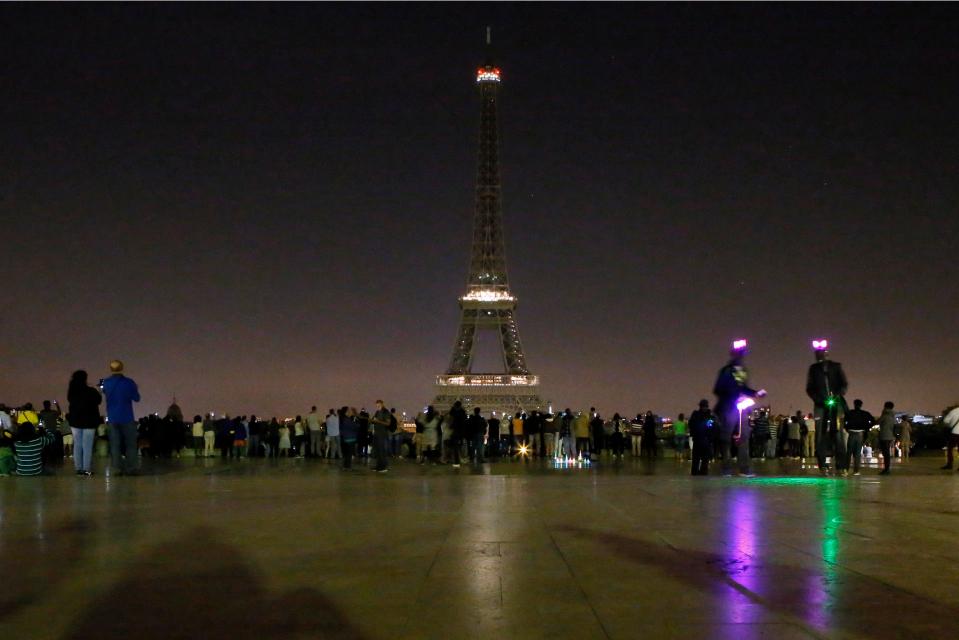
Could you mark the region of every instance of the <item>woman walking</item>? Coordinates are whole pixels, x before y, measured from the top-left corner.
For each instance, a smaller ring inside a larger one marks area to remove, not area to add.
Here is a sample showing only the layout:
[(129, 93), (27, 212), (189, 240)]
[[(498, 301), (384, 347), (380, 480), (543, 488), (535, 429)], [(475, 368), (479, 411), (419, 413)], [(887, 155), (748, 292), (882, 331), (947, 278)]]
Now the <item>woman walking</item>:
[(73, 457), (76, 475), (91, 476), (94, 445), (97, 429), (101, 423), (99, 407), (102, 401), (102, 396), (97, 390), (88, 384), (88, 375), (86, 371), (78, 370), (72, 374), (68, 387), (68, 412), (67, 419), (70, 425), (73, 438)]

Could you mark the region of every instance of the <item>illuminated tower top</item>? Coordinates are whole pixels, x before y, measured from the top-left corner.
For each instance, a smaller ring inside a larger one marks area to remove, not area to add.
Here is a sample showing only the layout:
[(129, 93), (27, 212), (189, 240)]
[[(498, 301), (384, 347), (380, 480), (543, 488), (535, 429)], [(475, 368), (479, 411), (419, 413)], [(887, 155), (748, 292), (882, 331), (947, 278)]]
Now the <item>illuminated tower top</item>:
[(485, 65), (477, 69), (477, 83), (491, 82), (495, 82), (497, 83), (501, 81), (501, 73), (500, 69), (491, 65)]
[(480, 94), (481, 110), (477, 165), (477, 178), (475, 192), (473, 237), (467, 296), (487, 298), (491, 296), (510, 298), (507, 275), (502, 220), (501, 188), (499, 162), (499, 131), (497, 115), (498, 91), (501, 81), (501, 71), (492, 61), (489, 50), (491, 40), (489, 26), (487, 32), (487, 59), (485, 64), (477, 69), (476, 80)]

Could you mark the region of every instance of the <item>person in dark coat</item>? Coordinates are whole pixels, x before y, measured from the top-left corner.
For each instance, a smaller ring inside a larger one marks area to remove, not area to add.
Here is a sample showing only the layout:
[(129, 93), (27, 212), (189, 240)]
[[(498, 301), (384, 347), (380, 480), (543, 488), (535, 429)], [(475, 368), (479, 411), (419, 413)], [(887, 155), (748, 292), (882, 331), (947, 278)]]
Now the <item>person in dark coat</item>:
[(647, 411), (644, 417), (642, 439), (642, 447), (645, 458), (655, 458), (657, 454), (656, 419), (651, 411)]
[(713, 433), (716, 429), (716, 419), (710, 410), (708, 401), (704, 399), (699, 402), (698, 409), (691, 414), (688, 423), (689, 433), (693, 440), (692, 459), (692, 475), (708, 475), (708, 468), (711, 452)]
[(823, 475), (828, 474), (829, 470), (826, 461), (827, 456), (833, 456), (837, 472), (845, 472), (845, 443), (839, 422), (848, 410), (844, 397), (848, 387), (848, 381), (840, 363), (829, 360), (828, 344), (826, 340), (813, 341), (816, 362), (810, 365), (807, 374), (806, 393), (814, 404), (814, 417), (816, 425), (815, 443), (818, 467)]
[(81, 369), (72, 374), (67, 391), (68, 405), (67, 419), (70, 426), (74, 441), (73, 457), (76, 474), (86, 476), (92, 475), (92, 461), (96, 432), (102, 421), (99, 411), (99, 407), (102, 402), (102, 396), (97, 390), (88, 384), (88, 373)]
[(342, 469), (347, 470), (352, 470), (352, 461), (355, 451), (359, 429), (356, 417), (356, 409), (343, 406), (338, 412), (341, 445), (342, 463)]
[(606, 445), (605, 440), (605, 434), (604, 421), (594, 407), (590, 407), (590, 430), (592, 437), (592, 459), (599, 460)]
[(266, 428), (266, 440), (270, 448), (270, 456), (276, 459), (279, 455), (280, 433), (280, 425), (278, 422), (276, 417), (273, 417)]
[(232, 455), (233, 447), (236, 431), (234, 421), (228, 416), (221, 420), (218, 426), (218, 435), (222, 459), (229, 459)]
[(495, 410), (487, 422), (488, 430), (488, 435), (487, 448), (489, 457), (494, 458), (494, 459), (499, 457), (499, 450), (500, 428), (501, 422), (496, 416)]
[(451, 432), (450, 447), (452, 451), (452, 467), (456, 468), (460, 467), (460, 453), (463, 440), (466, 436), (467, 422), (467, 415), (460, 401), (456, 401), (451, 409), (449, 413), (449, 423)]
[(881, 452), (883, 460), (883, 469), (879, 475), (889, 475), (891, 466), (897, 421), (894, 411), (895, 406), (893, 402), (888, 401), (884, 403), (883, 410), (878, 420), (879, 428), (879, 439)]
[(370, 435), (370, 416), (365, 408), (361, 408), (355, 419), (356, 419), (358, 428), (357, 439), (357, 457), (366, 458), (369, 456), (369, 449), (371, 440)]
[(475, 407), (473, 410), (473, 415), (468, 418), (468, 431), (471, 443), (471, 450), (472, 460), (479, 465), (485, 462), (485, 457), (484, 452), (487, 427), (487, 420), (481, 416), (481, 407)]
[(854, 464), (853, 475), (860, 475), (862, 452), (865, 437), (876, 422), (875, 418), (867, 411), (862, 409), (863, 401), (857, 398), (854, 402), (854, 409), (847, 414), (845, 420), (845, 427), (848, 432), (848, 440), (845, 447), (846, 459), (843, 467), (848, 470), (851, 457)]

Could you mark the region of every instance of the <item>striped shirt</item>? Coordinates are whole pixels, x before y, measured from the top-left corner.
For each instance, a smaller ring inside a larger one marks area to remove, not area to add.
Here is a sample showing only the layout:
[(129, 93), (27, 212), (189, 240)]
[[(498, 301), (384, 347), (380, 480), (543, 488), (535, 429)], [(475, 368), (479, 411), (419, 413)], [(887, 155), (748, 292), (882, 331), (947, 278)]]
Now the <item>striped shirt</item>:
[(42, 470), (41, 454), (44, 447), (54, 442), (55, 437), (53, 431), (47, 430), (43, 435), (27, 442), (16, 442), (15, 447), (17, 459), (17, 475), (24, 475), (29, 476), (41, 474)]

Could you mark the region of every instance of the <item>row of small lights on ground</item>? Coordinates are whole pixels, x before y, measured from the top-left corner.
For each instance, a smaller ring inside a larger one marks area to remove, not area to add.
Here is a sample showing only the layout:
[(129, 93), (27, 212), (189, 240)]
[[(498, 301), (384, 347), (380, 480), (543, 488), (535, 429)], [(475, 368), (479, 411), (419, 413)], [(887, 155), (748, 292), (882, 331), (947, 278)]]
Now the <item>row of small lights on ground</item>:
[[(591, 457), (579, 455), (577, 458), (569, 457), (557, 456), (553, 458), (553, 466), (556, 468), (582, 468), (591, 466)], [(532, 454), (529, 446), (524, 444), (518, 447), (518, 452), (521, 457), (528, 457)]]

